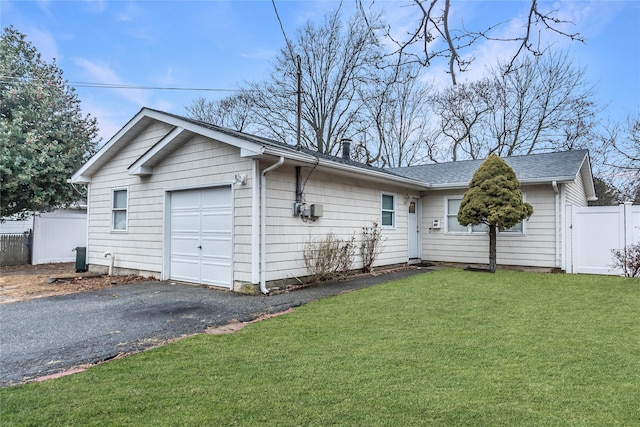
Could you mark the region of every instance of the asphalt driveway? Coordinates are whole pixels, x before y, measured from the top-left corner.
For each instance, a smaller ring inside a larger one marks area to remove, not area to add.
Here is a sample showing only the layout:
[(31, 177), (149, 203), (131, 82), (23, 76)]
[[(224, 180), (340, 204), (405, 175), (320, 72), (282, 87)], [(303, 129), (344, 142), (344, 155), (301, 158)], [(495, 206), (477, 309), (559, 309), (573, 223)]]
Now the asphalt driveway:
[(0, 386), (10, 385), (65, 371), (80, 365), (92, 364), (111, 359), (121, 354), (141, 351), (171, 339), (202, 332), (209, 327), (221, 326), (236, 321), (249, 321), (267, 313), (276, 313), (320, 298), (430, 271), (426, 269), (408, 269), (384, 274), (306, 288), (270, 296), (246, 296), (209, 288), (162, 282), (139, 283), (96, 291), (31, 300), (0, 306)]

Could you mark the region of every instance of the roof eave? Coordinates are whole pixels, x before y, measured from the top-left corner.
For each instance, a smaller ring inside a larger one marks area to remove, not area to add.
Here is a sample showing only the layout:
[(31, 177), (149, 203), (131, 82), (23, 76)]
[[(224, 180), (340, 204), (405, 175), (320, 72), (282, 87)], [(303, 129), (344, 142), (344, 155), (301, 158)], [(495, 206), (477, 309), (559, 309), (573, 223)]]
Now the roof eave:
[(127, 140), (127, 138), (132, 139), (133, 136), (139, 134), (138, 125), (142, 122), (144, 127), (145, 112), (146, 108), (142, 108), (135, 116), (112, 137), (103, 147), (86, 162), (70, 177), (70, 183), (87, 184), (91, 182), (91, 177), (95, 171), (101, 167), (103, 163), (107, 161), (112, 150), (116, 148)]
[(359, 177), (365, 177), (372, 180), (380, 182), (399, 184), (411, 189), (421, 191), (430, 188), (429, 184), (413, 179), (391, 174), (381, 171), (371, 170), (314, 156), (306, 153), (287, 150), (278, 149), (274, 147), (266, 147), (264, 154), (278, 157), (282, 156), (289, 160), (306, 164), (314, 165), (348, 174), (355, 175)]
[[(79, 170), (74, 173), (70, 179), (72, 183), (86, 184), (91, 182), (91, 177), (108, 159), (111, 152), (120, 146), (134, 139), (142, 131), (141, 127), (146, 128), (148, 125), (147, 121), (155, 120), (173, 125), (178, 129), (177, 134), (188, 132), (201, 135), (240, 148), (242, 157), (259, 156), (264, 150), (260, 144), (219, 131), (205, 127), (173, 115), (144, 107), (128, 123), (105, 144), (100, 151), (85, 163)], [(134, 162), (130, 170), (133, 174), (148, 175), (150, 170), (145, 166), (158, 163), (173, 150), (164, 148), (166, 144), (171, 144), (175, 137), (165, 139), (150, 153), (146, 153)]]
[[(562, 176), (560, 177), (550, 177), (530, 179), (519, 179), (521, 185), (528, 185), (549, 184), (555, 181), (558, 183), (564, 183), (571, 182), (575, 180), (575, 176)], [(431, 184), (430, 188), (434, 190), (451, 189), (461, 189), (468, 188), (469, 182), (461, 182), (457, 183)]]
[(594, 201), (598, 200), (596, 193), (594, 180), (593, 177), (589, 154), (587, 153), (585, 156), (577, 174), (575, 175), (581, 174), (586, 195), (587, 201)]

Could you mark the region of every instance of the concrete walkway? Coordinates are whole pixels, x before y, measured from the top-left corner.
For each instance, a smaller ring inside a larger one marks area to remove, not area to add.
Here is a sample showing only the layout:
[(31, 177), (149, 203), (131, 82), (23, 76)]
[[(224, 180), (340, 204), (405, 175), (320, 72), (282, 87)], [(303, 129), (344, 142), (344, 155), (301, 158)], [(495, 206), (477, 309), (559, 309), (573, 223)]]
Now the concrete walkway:
[(246, 296), (209, 288), (164, 282), (141, 283), (94, 291), (0, 305), (0, 386), (7, 386), (70, 370), (82, 365), (89, 365), (159, 345), (171, 339), (203, 332), (207, 328), (220, 326), (235, 322), (251, 321), (264, 314), (277, 313), (321, 298), (431, 271), (427, 269), (414, 268), (334, 283), (308, 287), (275, 295)]

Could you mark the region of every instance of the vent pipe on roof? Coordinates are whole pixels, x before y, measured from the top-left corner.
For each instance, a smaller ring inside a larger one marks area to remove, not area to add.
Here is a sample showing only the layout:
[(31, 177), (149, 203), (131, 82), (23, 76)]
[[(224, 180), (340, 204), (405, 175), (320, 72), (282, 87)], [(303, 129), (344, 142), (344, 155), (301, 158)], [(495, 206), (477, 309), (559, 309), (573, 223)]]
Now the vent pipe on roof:
[(352, 141), (351, 139), (345, 138), (341, 140), (342, 148), (342, 158), (345, 160), (350, 160), (350, 149)]

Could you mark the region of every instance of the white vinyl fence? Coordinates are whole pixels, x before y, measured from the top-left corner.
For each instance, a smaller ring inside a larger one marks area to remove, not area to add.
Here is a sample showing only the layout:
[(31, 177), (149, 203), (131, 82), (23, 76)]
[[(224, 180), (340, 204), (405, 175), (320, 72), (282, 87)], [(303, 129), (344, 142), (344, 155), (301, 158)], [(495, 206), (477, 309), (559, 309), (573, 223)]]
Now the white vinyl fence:
[(38, 264), (68, 262), (74, 262), (76, 258), (75, 247), (86, 247), (87, 235), (87, 209), (60, 209), (55, 211), (34, 216), (32, 264)]
[(640, 243), (640, 206), (633, 206), (629, 203), (617, 206), (589, 207), (578, 207), (567, 206), (565, 227), (567, 264), (566, 273), (622, 275), (622, 270), (612, 268), (612, 249), (621, 249), (628, 245)]

